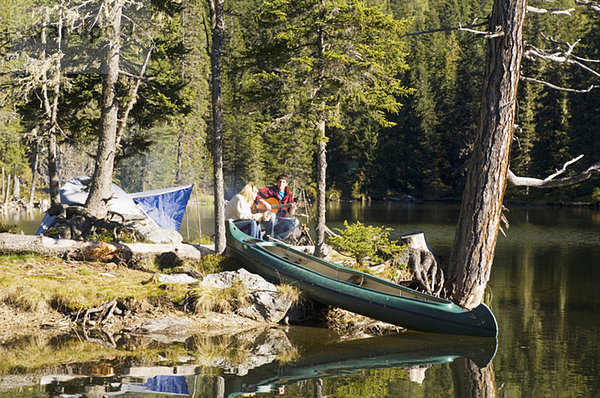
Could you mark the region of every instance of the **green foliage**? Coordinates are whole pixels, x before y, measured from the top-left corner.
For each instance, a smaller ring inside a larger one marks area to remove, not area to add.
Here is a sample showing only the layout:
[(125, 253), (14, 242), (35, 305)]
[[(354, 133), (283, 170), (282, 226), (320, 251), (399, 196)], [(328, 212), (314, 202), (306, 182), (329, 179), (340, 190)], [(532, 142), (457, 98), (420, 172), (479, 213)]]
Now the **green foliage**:
[[(326, 0), (236, 0), (226, 4), (227, 31), (222, 74), (225, 136), (224, 147), (224, 176), (228, 196), (250, 180), (260, 185), (270, 184), (282, 170), (290, 174), (295, 185), (315, 192), (316, 143), (327, 141), (328, 182), (345, 198), (378, 198), (405, 194), (432, 199), (460, 198), (477, 122), (487, 41), (468, 32), (453, 30), (406, 36), (411, 33), (464, 24), (490, 14), (491, 2)], [(212, 193), (212, 169), (210, 116), (210, 64), (207, 49), (210, 43), (202, 28), (208, 11), (205, 0), (145, 2), (140, 11), (126, 7), (124, 24), (123, 69), (116, 88), (123, 107), (132, 100), (126, 96), (150, 44), (154, 44), (151, 61), (123, 137), (116, 167), (116, 179), (129, 191), (194, 182), (202, 193)], [(55, 1), (23, 0), (0, 0), (0, 88), (0, 163), (25, 181), (30, 181), (34, 144), (39, 141), (41, 158), (45, 157), (48, 127), (40, 84), (25, 67), (24, 59), (12, 55), (27, 45), (40, 49), (40, 26), (25, 30), (39, 20), (38, 6), (56, 5)], [(585, 158), (571, 169), (582, 170), (600, 154), (597, 126), (600, 121), (600, 89), (583, 94), (559, 92), (526, 82), (520, 85), (518, 123), (511, 155), (511, 167), (517, 174), (544, 177), (567, 160), (583, 153)], [(93, 155), (100, 110), (102, 78), (94, 66), (82, 73), (82, 60), (101, 52), (91, 44), (89, 31), (73, 31), (65, 27), (65, 49), (60, 86), (58, 114), (60, 154), (65, 177), (89, 172), (89, 155)], [(583, 59), (600, 59), (600, 17), (577, 6), (571, 16), (528, 13), (524, 33), (526, 43), (543, 49), (550, 46), (541, 33), (560, 42), (578, 43), (573, 54)], [(566, 63), (560, 65), (523, 59), (522, 75), (566, 87), (584, 88), (598, 84), (598, 77)], [(590, 200), (594, 184), (584, 184), (559, 194), (510, 189), (508, 198), (527, 196)], [(326, 136), (317, 136), (319, 122), (326, 122)], [(554, 7), (571, 8), (568, 0), (559, 0)], [(31, 83), (27, 92), (17, 82)], [(55, 31), (47, 30), (51, 41), (56, 39)], [(57, 14), (52, 12), (51, 24), (57, 23)], [(539, 0), (531, 5), (546, 8)], [(54, 84), (49, 74), (50, 95)], [(26, 52), (35, 59), (36, 51)]]
[(2, 221), (0, 221), (0, 233), (17, 233), (18, 231), (17, 226), (15, 225), (6, 223)]
[(344, 221), (345, 230), (337, 229), (340, 235), (327, 238), (327, 243), (339, 251), (351, 255), (360, 265), (364, 265), (368, 261), (372, 263), (382, 262), (382, 260), (400, 256), (405, 248), (404, 246), (400, 246), (394, 241), (390, 240), (389, 233), (392, 229), (390, 228), (364, 225), (358, 221), (352, 225)]

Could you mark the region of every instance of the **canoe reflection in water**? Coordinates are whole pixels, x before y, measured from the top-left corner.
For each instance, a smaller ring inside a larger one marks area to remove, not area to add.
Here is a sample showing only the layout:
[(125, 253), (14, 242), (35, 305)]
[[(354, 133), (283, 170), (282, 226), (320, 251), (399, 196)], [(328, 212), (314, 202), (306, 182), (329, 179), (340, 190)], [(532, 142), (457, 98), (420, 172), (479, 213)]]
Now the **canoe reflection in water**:
[[(131, 397), (147, 396), (232, 397), (265, 393), (292, 395), (306, 381), (312, 380), (315, 385), (328, 385), (328, 379), (348, 377), (370, 369), (407, 369), (401, 380), (422, 383), (426, 377), (426, 371), (432, 366), (464, 361), (469, 366), (476, 369), (488, 366), (495, 355), (497, 342), (495, 338), (486, 338), (410, 332), (386, 336), (334, 342), (332, 332), (326, 329), (299, 327), (288, 327), (285, 334), (297, 349), (297, 355), (289, 362), (278, 361), (276, 352), (269, 353), (270, 361), (252, 367), (257, 359), (248, 357), (244, 365), (233, 368), (217, 358), (202, 359), (192, 350), (183, 362), (168, 365), (156, 364), (133, 364), (129, 359), (122, 363), (112, 363), (111, 372), (102, 376), (84, 376), (77, 371), (70, 375), (45, 376), (40, 384), (43, 391), (50, 396), (95, 396), (101, 392), (103, 396), (120, 396)], [(282, 328), (274, 328), (281, 338)]]
[(451, 363), (458, 358), (468, 359), (478, 368), (484, 368), (490, 364), (496, 352), (497, 342), (496, 338), (485, 338), (465, 336), (452, 336), (413, 332), (409, 331), (401, 334), (347, 341), (333, 344), (315, 344), (300, 354), (299, 360), (284, 364), (272, 363), (251, 370), (243, 377), (225, 376), (226, 389), (229, 397), (246, 392), (277, 392), (280, 387), (311, 379), (341, 376), (367, 369), (396, 368), (408, 368), (407, 374), (410, 381), (423, 382), (427, 368), (434, 365)]

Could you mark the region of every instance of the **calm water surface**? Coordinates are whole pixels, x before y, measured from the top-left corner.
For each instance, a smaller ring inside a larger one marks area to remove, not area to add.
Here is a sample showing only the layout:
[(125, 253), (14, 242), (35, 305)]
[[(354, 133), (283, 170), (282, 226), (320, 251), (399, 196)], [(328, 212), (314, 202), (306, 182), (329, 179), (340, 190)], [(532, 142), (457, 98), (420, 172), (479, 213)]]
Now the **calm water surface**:
[[(0, 369), (0, 396), (170, 396), (174, 395), (206, 397), (237, 396), (239, 392), (256, 393), (260, 396), (283, 394), (290, 396), (371, 397), (453, 397), (462, 395), (461, 385), (467, 381), (469, 365), (483, 367), (491, 360), (486, 372), (494, 377), (499, 397), (600, 397), (600, 266), (600, 212), (577, 208), (519, 207), (508, 205), (510, 228), (499, 238), (488, 291), (488, 302), (499, 322), (499, 339), (475, 339), (407, 332), (401, 335), (341, 342), (328, 330), (296, 327), (248, 332), (238, 336), (215, 338), (196, 336), (178, 344), (167, 345), (130, 336), (115, 336), (110, 340), (113, 352), (96, 342), (69, 336), (45, 342), (24, 340), (3, 342), (0, 350), (7, 359)], [(327, 224), (332, 228), (341, 227), (344, 220), (391, 226), (397, 233), (424, 232), (434, 253), (442, 263), (450, 252), (458, 210), (456, 206), (436, 204), (408, 204), (392, 203), (365, 205), (355, 204), (330, 204)], [(180, 231), (186, 237), (213, 233), (212, 210), (202, 206), (188, 212)], [(26, 233), (33, 233), (39, 222), (39, 213), (7, 221), (19, 224)], [(56, 359), (57, 366), (35, 370), (30, 358), (37, 353)], [(482, 390), (473, 396), (485, 396)]]

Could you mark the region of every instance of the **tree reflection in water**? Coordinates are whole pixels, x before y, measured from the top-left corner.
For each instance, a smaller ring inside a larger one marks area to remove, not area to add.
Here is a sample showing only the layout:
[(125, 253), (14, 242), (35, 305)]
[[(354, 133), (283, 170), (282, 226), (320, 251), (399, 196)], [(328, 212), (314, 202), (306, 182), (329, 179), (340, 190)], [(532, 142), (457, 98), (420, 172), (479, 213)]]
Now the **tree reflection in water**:
[[(107, 396), (135, 394), (141, 396), (159, 393), (176, 393), (181, 396), (200, 397), (221, 397), (260, 393), (317, 396), (394, 396), (400, 382), (403, 389), (422, 388), (428, 383), (438, 384), (438, 369), (448, 369), (448, 363), (456, 361), (456, 386), (463, 382), (465, 391), (471, 388), (468, 380), (478, 380), (480, 368), (489, 364), (496, 351), (496, 339), (488, 339), (407, 332), (395, 335), (354, 340), (340, 341), (338, 336), (325, 329), (295, 327), (285, 328), (276, 327), (256, 330), (246, 330), (231, 336), (191, 336), (174, 344), (138, 336), (113, 336), (117, 348), (66, 337), (43, 342), (39, 339), (21, 341), (17, 344), (4, 343), (2, 350), (7, 361), (1, 370), (0, 387), (6, 391), (22, 391), (28, 385), (33, 396), (58, 396), (64, 393), (91, 396), (101, 390)], [(24, 363), (23, 357), (46, 358), (46, 362)], [(431, 380), (422, 381), (426, 371), (433, 372)], [(484, 369), (484, 374), (494, 374)], [(11, 386), (4, 383), (11, 379)]]
[(458, 358), (450, 365), (452, 370), (453, 379), (454, 383), (455, 397), (460, 398), (493, 398), (497, 397), (497, 390), (495, 380), (495, 376), (492, 363), (483, 368), (480, 368), (470, 360), (466, 358)]

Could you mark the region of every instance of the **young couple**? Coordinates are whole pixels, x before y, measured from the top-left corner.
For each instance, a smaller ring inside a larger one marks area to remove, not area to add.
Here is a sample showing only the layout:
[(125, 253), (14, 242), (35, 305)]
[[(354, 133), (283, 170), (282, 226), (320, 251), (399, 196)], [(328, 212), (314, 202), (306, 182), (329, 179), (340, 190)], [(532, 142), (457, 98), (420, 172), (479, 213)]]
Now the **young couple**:
[[(299, 220), (294, 217), (297, 208), (294, 202), (292, 193), (287, 187), (289, 177), (285, 174), (280, 174), (277, 178), (277, 182), (275, 186), (266, 187), (260, 190), (252, 184), (248, 184), (228, 202), (225, 211), (225, 219), (234, 219), (234, 224), (243, 232), (257, 239), (263, 239), (263, 234), (261, 230), (261, 224), (264, 229), (264, 238), (273, 238), (279, 240), (284, 240), (288, 238), (295, 228), (299, 227)], [(258, 212), (252, 210), (257, 208)]]

